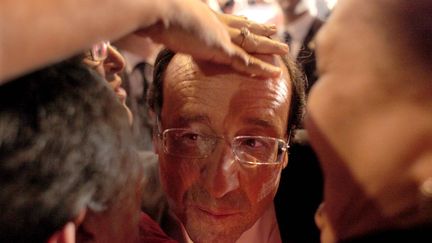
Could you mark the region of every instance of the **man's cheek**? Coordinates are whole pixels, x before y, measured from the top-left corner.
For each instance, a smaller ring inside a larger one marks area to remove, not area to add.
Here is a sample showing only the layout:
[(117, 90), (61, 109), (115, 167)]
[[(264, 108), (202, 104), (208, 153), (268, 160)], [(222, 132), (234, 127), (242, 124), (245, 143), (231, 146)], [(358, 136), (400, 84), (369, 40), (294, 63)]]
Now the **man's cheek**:
[(164, 189), (167, 194), (170, 198), (176, 202), (182, 202), (185, 193), (199, 177), (199, 169), (194, 161), (182, 160), (178, 158), (172, 158), (174, 159), (164, 160), (160, 162), (161, 174)]
[(256, 204), (260, 202), (264, 199), (269, 197), (273, 198), (278, 186), (280, 177), (281, 167), (283, 165), (263, 165), (251, 166), (245, 165), (247, 166), (242, 166), (240, 173), (241, 180), (244, 184), (244, 190), (248, 196), (249, 199), (252, 204)]

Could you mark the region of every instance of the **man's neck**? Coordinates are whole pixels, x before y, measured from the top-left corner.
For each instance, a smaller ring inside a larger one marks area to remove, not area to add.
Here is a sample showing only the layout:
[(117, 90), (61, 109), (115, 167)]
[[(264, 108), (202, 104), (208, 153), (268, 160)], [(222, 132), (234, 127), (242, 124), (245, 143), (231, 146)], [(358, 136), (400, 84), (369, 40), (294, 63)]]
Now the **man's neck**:
[(263, 214), (251, 228), (244, 232), (236, 242), (237, 243), (281, 243), (280, 233), (276, 217), (274, 206), (272, 203), (271, 205)]

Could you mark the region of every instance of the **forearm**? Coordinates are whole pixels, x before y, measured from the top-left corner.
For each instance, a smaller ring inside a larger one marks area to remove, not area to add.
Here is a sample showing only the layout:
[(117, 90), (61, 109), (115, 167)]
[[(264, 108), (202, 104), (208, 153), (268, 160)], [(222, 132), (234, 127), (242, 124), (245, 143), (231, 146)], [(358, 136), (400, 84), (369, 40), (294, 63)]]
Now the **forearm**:
[(160, 19), (160, 14), (164, 11), (160, 10), (162, 4), (152, 0), (41, 0), (35, 1), (13, 0), (3, 0), (0, 7), (1, 11), (0, 18), (0, 41), (1, 45), (0, 56), (0, 83), (4, 83), (9, 79), (43, 66), (68, 57), (89, 47), (94, 43), (101, 40), (113, 40), (133, 31), (140, 27), (144, 27), (153, 23)]
[[(242, 43), (232, 43), (229, 32), (230, 27), (220, 21), (216, 15), (200, 0), (36, 0), (32, 1), (16, 0), (3, 0), (0, 4), (0, 69), (0, 84), (18, 76), (73, 55), (88, 48), (93, 44), (102, 40), (114, 40), (139, 29), (140, 34), (149, 37), (175, 51), (187, 53), (198, 59), (206, 60), (229, 65), (239, 71), (250, 74), (267, 77), (276, 77), (281, 73), (279, 68), (258, 60), (245, 51), (251, 50), (255, 53), (263, 43), (266, 47), (265, 53), (285, 54), (288, 48), (276, 43), (271, 43), (255, 38), (250, 39), (256, 44), (242, 47), (246, 50), (239, 47)], [(240, 30), (233, 34), (241, 39)], [(247, 20), (239, 20), (251, 28)]]

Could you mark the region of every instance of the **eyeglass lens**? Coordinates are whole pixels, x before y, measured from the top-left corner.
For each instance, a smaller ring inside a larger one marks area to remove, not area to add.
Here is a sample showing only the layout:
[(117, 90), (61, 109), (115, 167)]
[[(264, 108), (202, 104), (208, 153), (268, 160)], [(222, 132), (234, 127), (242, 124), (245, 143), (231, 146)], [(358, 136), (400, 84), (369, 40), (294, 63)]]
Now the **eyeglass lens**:
[[(209, 156), (215, 149), (219, 141), (224, 139), (219, 137), (206, 135), (186, 129), (168, 129), (163, 132), (163, 142), (165, 152), (174, 156), (186, 158), (204, 158)], [(258, 136), (239, 136), (234, 138), (231, 145), (235, 156), (242, 162), (255, 163), (280, 163), (282, 160), (282, 156), (285, 151), (285, 143), (283, 140), (275, 138)]]

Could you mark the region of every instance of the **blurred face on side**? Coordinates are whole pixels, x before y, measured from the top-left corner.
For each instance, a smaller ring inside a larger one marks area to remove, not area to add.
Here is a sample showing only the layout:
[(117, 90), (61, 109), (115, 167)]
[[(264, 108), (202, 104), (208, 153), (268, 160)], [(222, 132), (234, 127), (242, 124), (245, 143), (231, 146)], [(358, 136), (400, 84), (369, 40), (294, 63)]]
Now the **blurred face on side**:
[(343, 239), (374, 230), (384, 229), (389, 226), (410, 224), (419, 217), (413, 209), (418, 208), (418, 189), (424, 179), (432, 174), (431, 155), (432, 121), (430, 87), (424, 86), (424, 80), (431, 79), (414, 68), (412, 56), (403, 54), (407, 48), (401, 46), (399, 40), (391, 35), (396, 27), (384, 23), (393, 23), (384, 10), (386, 5), (379, 5), (375, 1), (366, 3), (362, 1), (345, 0), (339, 2), (327, 23), (317, 37), (317, 51), (320, 79), (312, 89), (309, 98), (306, 125), (313, 146), (319, 157), (325, 177), (324, 194), (326, 206), (326, 214), (336, 233), (337, 239)]
[(132, 123), (133, 118), (130, 110), (126, 103), (127, 94), (125, 90), (121, 87), (122, 81), (120, 74), (125, 68), (125, 61), (122, 55), (114, 48), (108, 44), (106, 47), (106, 52), (104, 60), (94, 60), (90, 54), (91, 53), (87, 53), (83, 60), (84, 63), (89, 66), (96, 71), (107, 81), (114, 92), (128, 113), (129, 119)]
[[(78, 230), (77, 237), (77, 242), (97, 242), (101, 243), (110, 242), (139, 242), (139, 226), (141, 210), (141, 178), (139, 175), (137, 179), (131, 179), (128, 184), (114, 202), (109, 203), (108, 208), (100, 212), (93, 212), (88, 209), (83, 223)], [(120, 86), (122, 81), (119, 75), (125, 66), (125, 60), (117, 50), (108, 44), (106, 51), (108, 52), (102, 60), (96, 60), (90, 56), (86, 56), (82, 61), (95, 70), (107, 81), (121, 103), (128, 113), (130, 124), (132, 121), (132, 115), (129, 109), (126, 105), (126, 91)]]
[[(292, 88), (286, 70), (284, 76), (278, 80), (259, 80), (237, 74), (227, 67), (205, 63), (199, 66), (188, 56), (177, 54), (170, 63), (167, 68), (163, 84), (164, 97), (160, 120), (161, 124), (160, 131), (175, 128), (184, 128), (202, 134), (218, 137), (216, 145), (206, 158), (185, 158), (178, 154), (167, 154), (161, 139), (157, 138), (157, 151), (159, 155), (161, 180), (169, 199), (170, 206), (183, 224), (188, 234), (194, 242), (233, 242), (239, 238), (243, 232), (250, 228), (271, 205), (278, 186), (281, 171), (287, 163), (287, 157), (285, 153), (281, 163), (262, 165), (244, 163), (237, 160), (233, 153), (232, 139), (237, 136), (256, 136), (273, 137), (287, 141), (287, 121)], [(251, 139), (247, 145), (252, 148), (265, 146)], [(191, 146), (201, 137), (185, 134), (189, 139)], [(282, 63), (278, 58), (273, 62)]]

